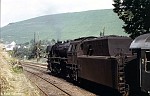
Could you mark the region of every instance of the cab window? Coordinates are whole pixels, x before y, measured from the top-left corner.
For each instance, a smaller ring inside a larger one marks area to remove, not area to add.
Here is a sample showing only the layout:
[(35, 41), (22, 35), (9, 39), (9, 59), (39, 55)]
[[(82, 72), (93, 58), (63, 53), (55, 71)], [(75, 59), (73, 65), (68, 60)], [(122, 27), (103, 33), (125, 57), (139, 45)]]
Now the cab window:
[(146, 72), (150, 72), (150, 51), (146, 51), (145, 54), (145, 70)]
[(70, 45), (68, 49), (68, 52), (71, 52), (72, 50), (72, 45)]

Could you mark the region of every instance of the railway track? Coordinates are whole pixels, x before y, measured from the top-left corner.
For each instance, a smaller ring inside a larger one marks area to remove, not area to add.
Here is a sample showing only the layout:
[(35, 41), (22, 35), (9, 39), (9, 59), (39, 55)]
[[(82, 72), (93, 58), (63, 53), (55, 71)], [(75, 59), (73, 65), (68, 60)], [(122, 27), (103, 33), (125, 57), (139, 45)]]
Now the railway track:
[[(30, 71), (26, 69), (23, 70), (31, 74), (35, 77), (35, 76), (41, 79), (42, 80), (44, 80), (40, 82), (44, 82), (48, 83), (44, 85), (46, 85), (50, 84), (51, 85), (56, 88), (56, 89), (53, 89), (59, 91), (57, 89), (58, 89), (62, 92), (58, 92), (61, 93), (58, 95), (62, 94), (64, 96), (71, 96), (71, 94), (70, 94), (62, 89), (63, 88), (60, 88), (52, 82), (50, 82), (50, 81), (46, 79), (41, 76), (40, 75), (43, 73), (44, 73), (45, 73), (47, 68), (45, 67), (48, 65), (44, 64), (34, 63), (30, 63), (24, 62), (26, 63), (22, 65), (25, 67), (30, 67), (30, 69), (32, 65), (32, 69), (39, 70), (37, 71), (43, 72), (41, 73), (40, 74), (39, 76), (39, 74), (39, 73), (34, 72)], [(48, 92), (47, 92), (40, 87), (42, 86), (40, 86), (34, 82), (30, 79), (30, 81), (34, 83), (37, 87), (45, 96), (49, 96)]]
[(29, 78), (28, 78), (30, 81), (31, 82), (42, 92), (45, 96), (49, 96), (46, 92), (41, 89), (38, 85)]
[(32, 64), (23, 64), (22, 66), (26, 68), (26, 67), (31, 68), (35, 70), (39, 71), (43, 73), (47, 73), (47, 68), (45, 67), (39, 66)]
[[(25, 73), (29, 75), (27, 76), (34, 85), (38, 87), (37, 88), (41, 91), (42, 95), (43, 96), (43, 95), (48, 96), (94, 96), (96, 95), (83, 89), (73, 85), (74, 84), (71, 84), (60, 78), (55, 77), (48, 74), (47, 75), (48, 71), (47, 73), (47, 67), (46, 69), (47, 65), (46, 64), (32, 63), (28, 62), (23, 63), (22, 61), (22, 65)], [(45, 88), (42, 87), (44, 86)]]
[[(32, 75), (39, 77), (37, 78), (41, 78), (44, 82), (46, 82), (56, 88), (60, 90), (61, 91), (61, 95), (66, 96), (72, 96), (72, 95), (60, 88), (58, 86), (44, 78), (37, 74), (33, 72), (27, 70), (23, 70), (31, 74), (34, 74)], [(45, 92), (45, 90), (44, 90), (38, 85), (34, 82), (34, 84), (41, 90), (39, 91), (43, 91), (42, 92), (45, 96), (49, 96), (51, 95), (47, 93), (49, 92)], [(31, 80), (30, 80), (31, 82), (33, 81)], [(56, 90), (56, 89), (55, 88), (55, 90)], [(60, 95), (60, 94), (59, 93), (59, 95)]]
[(23, 65), (28, 65), (38, 67), (45, 68), (46, 69), (47, 68), (47, 64), (43, 64), (32, 62), (23, 62), (22, 61)]

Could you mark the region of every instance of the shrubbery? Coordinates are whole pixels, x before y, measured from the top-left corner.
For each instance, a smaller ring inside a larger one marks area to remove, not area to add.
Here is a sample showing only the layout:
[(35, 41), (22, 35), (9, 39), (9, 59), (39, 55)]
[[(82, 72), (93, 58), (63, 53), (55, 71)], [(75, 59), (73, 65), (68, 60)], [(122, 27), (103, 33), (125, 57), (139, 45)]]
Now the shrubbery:
[(48, 45), (52, 42), (50, 42), (47, 40), (46, 40), (35, 42), (32, 40), (29, 42), (31, 43), (27, 42), (23, 44), (21, 44), (14, 48), (15, 49), (11, 52), (9, 53), (14, 57), (15, 57), (19, 59), (33, 59), (39, 57), (40, 58), (45, 56), (47, 45)]

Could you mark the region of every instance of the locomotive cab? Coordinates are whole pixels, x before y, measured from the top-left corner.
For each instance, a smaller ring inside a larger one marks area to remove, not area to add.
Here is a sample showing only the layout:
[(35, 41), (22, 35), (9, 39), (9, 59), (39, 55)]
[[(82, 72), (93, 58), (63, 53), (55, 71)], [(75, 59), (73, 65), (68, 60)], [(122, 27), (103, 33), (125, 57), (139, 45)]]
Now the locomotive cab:
[(139, 72), (140, 70), (139, 75), (139, 85), (142, 91), (150, 94), (150, 82), (149, 84), (150, 78), (150, 33), (146, 34), (145, 34), (138, 37), (131, 43), (130, 48), (134, 51), (132, 52), (137, 54), (138, 63), (137, 61), (137, 63), (139, 67)]
[(96, 37), (91, 36), (89, 37), (84, 37), (76, 39), (70, 43), (70, 45), (68, 49), (67, 56), (67, 65), (66, 65), (68, 73), (67, 71), (67, 73), (68, 77), (73, 80), (76, 81), (78, 80), (78, 69), (79, 69), (77, 57), (81, 55), (83, 55), (83, 50), (82, 52), (80, 45), (81, 47), (82, 42), (85, 40), (93, 39), (94, 38), (98, 38)]
[(76, 39), (70, 43), (70, 45), (68, 49), (67, 56), (69, 65), (70, 64), (77, 64), (77, 56), (83, 55), (82, 47), (80, 46), (82, 46), (82, 42), (85, 40), (88, 40), (93, 39), (98, 37), (91, 36), (89, 37), (84, 37)]

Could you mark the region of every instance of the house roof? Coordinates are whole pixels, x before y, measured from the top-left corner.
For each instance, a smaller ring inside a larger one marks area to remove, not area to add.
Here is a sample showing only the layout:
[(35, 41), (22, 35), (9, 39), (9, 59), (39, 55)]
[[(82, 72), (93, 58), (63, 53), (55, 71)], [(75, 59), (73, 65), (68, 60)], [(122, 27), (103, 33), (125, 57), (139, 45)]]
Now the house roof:
[(130, 48), (133, 49), (139, 49), (137, 48), (144, 49), (150, 49), (150, 33), (146, 33), (148, 34), (141, 35), (134, 39), (135, 40), (131, 43)]
[(13, 41), (10, 45), (15, 45), (17, 44)]

